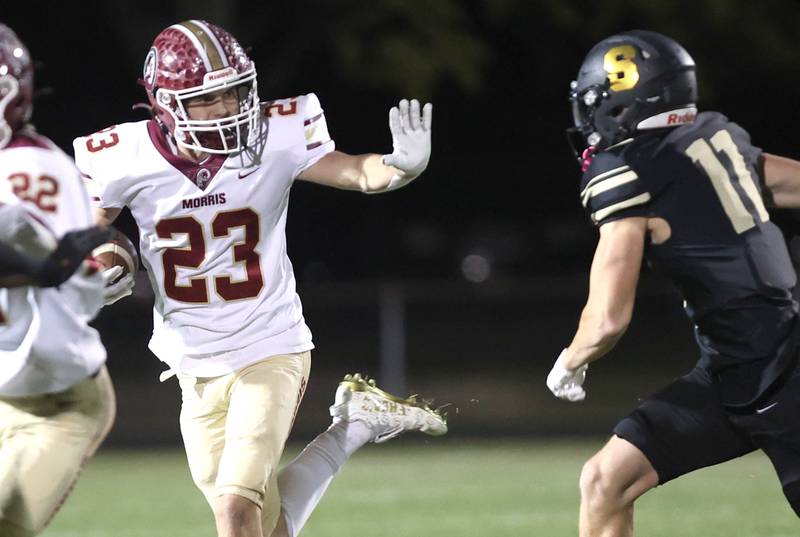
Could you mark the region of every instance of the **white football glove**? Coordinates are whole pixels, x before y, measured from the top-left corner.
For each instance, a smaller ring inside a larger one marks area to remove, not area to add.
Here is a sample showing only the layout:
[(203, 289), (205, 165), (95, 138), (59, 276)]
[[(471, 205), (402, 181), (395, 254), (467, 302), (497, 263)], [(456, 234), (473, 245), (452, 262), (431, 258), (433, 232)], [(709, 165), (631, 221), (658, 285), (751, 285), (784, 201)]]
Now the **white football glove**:
[(401, 173), (393, 176), (389, 184), (383, 191), (388, 191), (403, 187), (417, 177), (426, 169), (431, 153), (431, 141), (432, 107), (431, 103), (426, 103), (420, 113), (420, 102), (414, 98), (410, 102), (404, 99), (399, 102), (399, 106), (391, 108), (389, 114), (389, 123), (393, 144), (393, 153), (381, 156), (383, 164), (397, 168)]
[(134, 279), (131, 273), (120, 278), (123, 272), (122, 266), (115, 266), (104, 270), (101, 274), (104, 280), (105, 284), (103, 292), (103, 299), (106, 306), (112, 304), (121, 299), (132, 294), (132, 290), (134, 286)]
[(563, 363), (566, 353), (566, 349), (564, 349), (557, 359), (547, 377), (547, 386), (556, 397), (572, 402), (582, 401), (587, 396), (583, 387), (588, 367), (588, 363), (574, 370), (568, 370), (564, 367)]

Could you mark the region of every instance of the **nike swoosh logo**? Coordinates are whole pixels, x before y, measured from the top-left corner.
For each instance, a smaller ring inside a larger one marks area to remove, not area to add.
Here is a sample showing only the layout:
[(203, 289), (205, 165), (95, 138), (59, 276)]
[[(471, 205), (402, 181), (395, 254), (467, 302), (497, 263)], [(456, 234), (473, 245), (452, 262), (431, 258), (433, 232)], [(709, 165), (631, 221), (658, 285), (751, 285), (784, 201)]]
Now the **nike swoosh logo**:
[(761, 414), (778, 405), (778, 401), (773, 403), (765, 407), (758, 409), (756, 409), (756, 414)]
[(238, 178), (240, 179), (244, 179), (245, 178), (256, 171), (257, 171), (258, 168), (257, 168), (245, 173), (239, 172)]

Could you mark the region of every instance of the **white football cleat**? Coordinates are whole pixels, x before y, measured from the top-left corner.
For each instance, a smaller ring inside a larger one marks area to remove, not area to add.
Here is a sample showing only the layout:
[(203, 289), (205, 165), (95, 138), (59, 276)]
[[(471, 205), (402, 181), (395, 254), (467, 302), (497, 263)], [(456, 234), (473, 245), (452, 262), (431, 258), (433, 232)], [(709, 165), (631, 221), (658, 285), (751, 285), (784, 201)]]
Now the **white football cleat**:
[(372, 442), (381, 443), (389, 440), (407, 431), (419, 431), (434, 436), (444, 435), (447, 431), (446, 418), (437, 411), (430, 408), (425, 402), (418, 403), (415, 395), (403, 400), (376, 387), (375, 381), (357, 373), (352, 375), (346, 375), (337, 388), (334, 405), (330, 406), (330, 413), (335, 422), (339, 420), (350, 422), (361, 421), (368, 425), (374, 433)]

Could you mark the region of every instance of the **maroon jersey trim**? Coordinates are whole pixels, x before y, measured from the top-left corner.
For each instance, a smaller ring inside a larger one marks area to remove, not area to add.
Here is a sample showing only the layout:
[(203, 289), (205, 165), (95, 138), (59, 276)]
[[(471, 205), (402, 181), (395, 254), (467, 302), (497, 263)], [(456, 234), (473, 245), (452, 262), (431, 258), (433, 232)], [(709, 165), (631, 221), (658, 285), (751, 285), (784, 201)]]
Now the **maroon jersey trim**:
[[(222, 166), (227, 157), (224, 155), (211, 155), (201, 163), (196, 162), (181, 156), (173, 154), (166, 139), (165, 134), (155, 120), (149, 120), (147, 123), (147, 128), (150, 139), (156, 149), (166, 161), (180, 172), (200, 189), (205, 190), (216, 175)], [(203, 169), (207, 170), (210, 174), (208, 178), (202, 186), (198, 185), (197, 178), (198, 172)]]
[(43, 136), (27, 134), (28, 133), (14, 133), (14, 135), (5, 149), (29, 147), (32, 147), (49, 150), (53, 148), (52, 142)]

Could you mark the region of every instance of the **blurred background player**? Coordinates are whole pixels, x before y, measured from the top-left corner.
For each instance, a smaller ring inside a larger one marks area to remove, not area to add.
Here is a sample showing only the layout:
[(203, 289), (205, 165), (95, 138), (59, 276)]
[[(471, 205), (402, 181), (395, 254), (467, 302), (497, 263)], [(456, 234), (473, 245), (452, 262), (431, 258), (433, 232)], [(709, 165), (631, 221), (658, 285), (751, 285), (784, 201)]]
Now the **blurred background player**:
[(405, 186), (423, 172), (429, 160), (432, 106), (404, 100), (389, 112), (394, 151), (389, 155), (350, 155), (335, 151), (319, 101), (314, 94), (260, 103), (255, 66), (235, 38), (223, 29), (197, 19), (166, 27), (156, 38), (145, 60), (142, 80), (154, 116), (152, 120), (117, 125), (74, 141), (76, 159), (98, 208), (98, 222), (109, 224), (127, 205), (139, 227), (141, 252), (156, 296), (151, 350), (170, 367), (161, 380), (177, 374), (182, 391), (181, 429), (193, 479), (214, 510), (219, 536), (248, 536), (275, 535), (296, 535), (335, 473), (353, 451), (368, 441), (385, 440), (407, 429), (443, 434), (447, 428), (440, 416), (413, 402), (391, 397), (357, 376), (340, 384), (332, 411), (335, 423), (278, 475), (277, 466), (309, 376), (312, 336), (304, 320), (284, 237), (290, 187), (295, 179), (369, 193), (386, 192)]
[(28, 50), (10, 28), (0, 23), (0, 489), (0, 535), (11, 537), (35, 535), (43, 529), (66, 499), (86, 459), (92, 455), (111, 428), (115, 410), (114, 392), (104, 365), (106, 354), (98, 334), (88, 324), (107, 300), (112, 302), (121, 286), (105, 284), (120, 275), (120, 268), (99, 272), (97, 266), (84, 261), (89, 252), (109, 237), (107, 232), (93, 226), (93, 217), (87, 194), (72, 160), (28, 123), (32, 111), (33, 69)]
[[(57, 248), (44, 259), (34, 257), (0, 241), (0, 286), (5, 288), (23, 286), (52, 287), (60, 285), (70, 278), (84, 262), (93, 249), (104, 241), (110, 233), (98, 227), (66, 233), (58, 242)], [(14, 222), (17, 218), (25, 219), (26, 215), (19, 211), (19, 207), (13, 205), (0, 208), (0, 220), (5, 225), (19, 225), (28, 226), (27, 222)]]
[(800, 207), (800, 163), (765, 153), (751, 144), (749, 133), (717, 112), (696, 113), (697, 91), (694, 61), (678, 43), (656, 32), (632, 31), (605, 38), (589, 52), (571, 89), (575, 126), (572, 132), (582, 145), (581, 202), (601, 232), (591, 269), (589, 296), (573, 341), (559, 356), (546, 382), (555, 396), (572, 401), (583, 400), (587, 365), (612, 350), (630, 322), (643, 257), (679, 287), (701, 354), (695, 369), (649, 398), (615, 427), (612, 439), (584, 467), (581, 476), (580, 536), (632, 536), (634, 501), (651, 488), (703, 467), (717, 464), (760, 449), (771, 459), (792, 509), (800, 516), (800, 373), (798, 369), (798, 306), (790, 293), (797, 280), (781, 231), (771, 222), (765, 204), (779, 208)]

